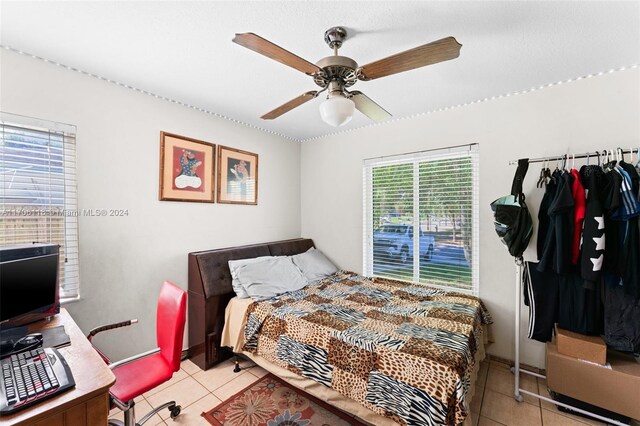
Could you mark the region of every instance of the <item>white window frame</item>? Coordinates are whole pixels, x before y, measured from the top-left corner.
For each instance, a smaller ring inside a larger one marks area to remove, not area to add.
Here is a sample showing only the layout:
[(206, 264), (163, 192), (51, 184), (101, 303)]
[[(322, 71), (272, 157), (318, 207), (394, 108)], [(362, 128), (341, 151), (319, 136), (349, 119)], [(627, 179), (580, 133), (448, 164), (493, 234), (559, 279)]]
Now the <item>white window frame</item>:
[[(0, 111), (0, 144), (4, 143), (6, 134), (15, 129), (20, 129), (33, 132), (43, 138), (48, 137), (57, 141), (62, 140), (62, 163), (64, 179), (64, 199), (61, 205), (54, 206), (51, 202), (51, 192), (47, 192), (48, 204), (39, 204), (19, 206), (14, 202), (6, 202), (5, 192), (7, 173), (4, 148), (0, 145), (0, 213), (3, 217), (16, 219), (22, 217), (26, 219), (39, 217), (50, 223), (55, 219), (59, 219), (64, 228), (61, 244), (60, 283), (60, 303), (66, 303), (80, 299), (79, 252), (76, 153), (76, 126), (12, 114)], [(7, 222), (0, 220), (0, 245), (7, 245), (33, 242), (33, 236), (27, 233), (23, 236), (9, 235), (10, 231)], [(50, 226), (48, 230), (49, 235), (55, 233)], [(57, 180), (57, 175), (52, 178)]]
[[(471, 267), (471, 288), (465, 289), (434, 284), (419, 283), (420, 269), (420, 256), (413, 256), (413, 277), (411, 282), (447, 290), (467, 293), (475, 295), (479, 295), (479, 144), (474, 144), (423, 151), (406, 154), (365, 159), (363, 163), (363, 271), (366, 276), (375, 276), (373, 268), (373, 168), (383, 166), (413, 163), (413, 216), (413, 235), (419, 235), (420, 229), (419, 215), (419, 163), (426, 161), (432, 161), (443, 160), (468, 156), (472, 163), (472, 187), (471, 200), (472, 204), (471, 241), (472, 256)], [(420, 238), (413, 238), (413, 253), (419, 253)]]

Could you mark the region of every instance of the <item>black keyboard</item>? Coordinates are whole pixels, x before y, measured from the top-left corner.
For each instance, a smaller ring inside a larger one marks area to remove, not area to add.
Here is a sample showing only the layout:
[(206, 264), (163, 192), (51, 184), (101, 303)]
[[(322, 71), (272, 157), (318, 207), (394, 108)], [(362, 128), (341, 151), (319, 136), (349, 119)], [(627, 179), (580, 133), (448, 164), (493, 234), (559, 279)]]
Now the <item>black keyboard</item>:
[(75, 386), (75, 382), (68, 364), (56, 348), (39, 348), (21, 352), (0, 360), (0, 367), (2, 371), (2, 383), (0, 387), (0, 414), (7, 414), (28, 407), (45, 399), (50, 398)]

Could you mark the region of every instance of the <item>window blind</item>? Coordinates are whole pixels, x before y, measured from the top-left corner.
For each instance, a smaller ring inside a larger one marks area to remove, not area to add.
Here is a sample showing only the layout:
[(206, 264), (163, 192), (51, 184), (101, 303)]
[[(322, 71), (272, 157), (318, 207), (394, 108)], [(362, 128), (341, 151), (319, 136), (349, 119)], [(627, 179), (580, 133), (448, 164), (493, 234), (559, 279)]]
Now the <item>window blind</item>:
[(478, 186), (478, 144), (428, 151), (397, 156), (376, 158), (365, 160), (363, 169), (363, 196), (364, 226), (363, 269), (366, 275), (392, 278), (477, 294), (479, 277), (478, 240), (479, 203)]
[(2, 113), (0, 124), (0, 244), (5, 245), (38, 242), (58, 244), (60, 248), (60, 297), (62, 301), (79, 297), (78, 238), (78, 225), (75, 127)]

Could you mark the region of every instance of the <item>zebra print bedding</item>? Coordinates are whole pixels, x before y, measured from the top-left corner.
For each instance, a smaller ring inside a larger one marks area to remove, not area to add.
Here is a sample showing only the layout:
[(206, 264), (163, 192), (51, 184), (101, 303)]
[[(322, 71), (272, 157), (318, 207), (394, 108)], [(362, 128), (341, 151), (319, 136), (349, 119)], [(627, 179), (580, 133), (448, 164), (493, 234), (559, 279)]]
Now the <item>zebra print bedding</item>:
[(467, 415), (466, 395), (470, 385), (476, 351), (483, 343), (483, 325), (492, 323), (489, 313), (477, 297), (389, 279), (367, 278), (348, 271), (341, 271), (302, 289), (250, 305), (247, 314), (244, 350), (258, 355), (301, 376), (315, 380), (358, 402), (369, 409), (402, 425), (437, 425), (462, 423)]

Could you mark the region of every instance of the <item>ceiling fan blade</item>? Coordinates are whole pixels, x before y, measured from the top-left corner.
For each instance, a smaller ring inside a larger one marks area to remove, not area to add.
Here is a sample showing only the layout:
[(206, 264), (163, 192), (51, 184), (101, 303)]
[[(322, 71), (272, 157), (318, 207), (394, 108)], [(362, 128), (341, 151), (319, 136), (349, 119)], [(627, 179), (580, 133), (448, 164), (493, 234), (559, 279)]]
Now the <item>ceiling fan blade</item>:
[(366, 81), (406, 71), (440, 62), (457, 58), (459, 55), (461, 46), (454, 37), (447, 37), (391, 56), (365, 65), (360, 68), (360, 73), (359, 78)]
[(291, 110), (316, 97), (318, 92), (316, 91), (311, 91), (303, 94), (291, 100), (269, 112), (260, 117), (261, 118), (267, 120), (275, 119), (276, 118)]
[(253, 33), (243, 33), (241, 34), (236, 34), (232, 41), (238, 44), (293, 68), (309, 75), (322, 71), (319, 67), (263, 38)]
[(387, 119), (392, 117), (392, 115), (368, 97), (359, 91), (352, 91), (349, 93), (353, 96), (350, 99), (355, 103), (355, 107), (361, 112), (365, 115), (372, 120), (377, 121), (383, 121)]

